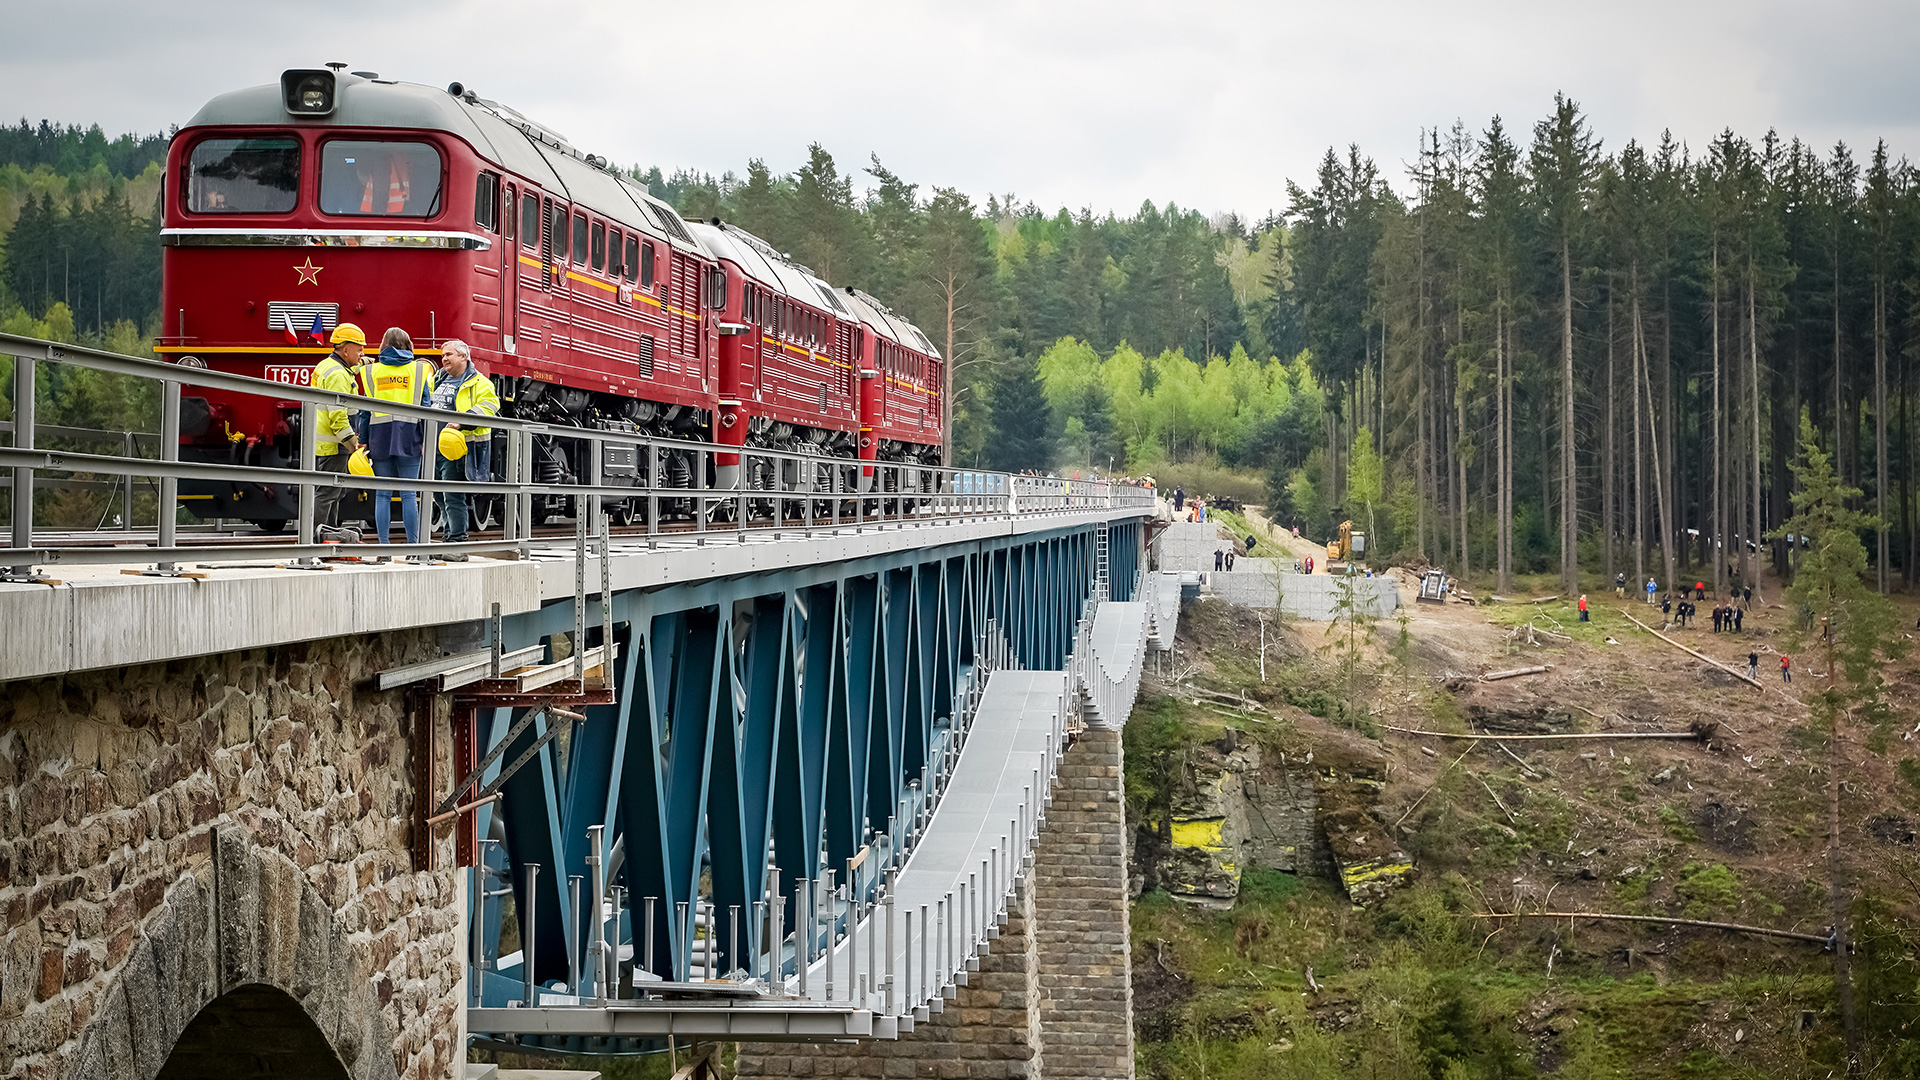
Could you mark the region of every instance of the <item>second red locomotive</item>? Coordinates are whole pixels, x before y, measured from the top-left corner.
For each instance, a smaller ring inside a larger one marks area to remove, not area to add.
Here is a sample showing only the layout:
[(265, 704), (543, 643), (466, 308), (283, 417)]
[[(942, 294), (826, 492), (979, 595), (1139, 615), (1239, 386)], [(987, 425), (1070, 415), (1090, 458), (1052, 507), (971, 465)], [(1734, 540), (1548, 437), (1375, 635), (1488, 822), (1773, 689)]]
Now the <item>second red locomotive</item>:
[[(305, 384), (336, 323), (403, 327), (430, 358), (448, 338), (466, 340), (510, 415), (734, 446), (811, 452), (856, 461), (938, 465), (944, 439), (943, 360), (923, 333), (870, 295), (829, 285), (748, 233), (716, 221), (689, 222), (596, 155), (457, 83), (442, 90), (330, 66), (216, 97), (181, 130), (170, 146), (162, 231), (164, 332), (156, 351), (182, 364)], [(297, 452), (297, 403), (189, 390), (183, 403), (183, 459), (289, 466)], [(201, 517), (241, 518), (275, 531), (297, 512), (295, 492), (253, 485), (183, 485), (183, 497)], [(768, 487), (765, 460), (720, 458), (716, 469), (678, 453), (662, 462), (664, 485), (732, 490)], [(542, 438), (533, 447), (536, 481), (572, 483), (590, 473), (581, 441)], [(616, 518), (637, 513), (639, 500), (608, 504)]]

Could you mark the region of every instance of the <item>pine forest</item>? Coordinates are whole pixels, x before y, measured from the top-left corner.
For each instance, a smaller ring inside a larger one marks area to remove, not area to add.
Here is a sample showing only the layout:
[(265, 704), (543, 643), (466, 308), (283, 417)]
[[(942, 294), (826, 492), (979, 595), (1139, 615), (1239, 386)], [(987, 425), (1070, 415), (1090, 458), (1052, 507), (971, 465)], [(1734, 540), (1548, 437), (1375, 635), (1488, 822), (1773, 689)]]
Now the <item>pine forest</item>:
[[(1706, 144), (1603, 140), (1575, 101), (1561, 96), (1529, 127), (1496, 119), (1428, 131), (1390, 167), (1359, 146), (1328, 149), (1314, 176), (1274, 184), (1275, 208), (1243, 216), (1146, 202), (1130, 215), (1040, 207), (1011, 194), (985, 198), (908, 181), (875, 159), (850, 171), (819, 145), (788, 175), (749, 160), (744, 175), (634, 168), (633, 175), (689, 217), (720, 217), (758, 234), (820, 275), (882, 296), (920, 325), (955, 366), (955, 461), (984, 467), (1138, 474), (1269, 505), (1276, 519), (1320, 536), (1343, 518), (1366, 523), (1379, 554), (1425, 560), (1510, 590), (1515, 575), (1554, 574), (1573, 592), (1584, 575), (1754, 586), (1764, 562), (1784, 568), (1796, 433), (1804, 414), (1872, 518), (1868, 549), (1877, 586), (1910, 586), (1920, 557), (1913, 422), (1920, 356), (1920, 187), (1912, 164), (1886, 145), (1814, 147), (1784, 134), (1722, 132)], [(0, 131), (0, 328), (140, 348), (157, 320), (157, 195), (166, 139), (23, 121)]]

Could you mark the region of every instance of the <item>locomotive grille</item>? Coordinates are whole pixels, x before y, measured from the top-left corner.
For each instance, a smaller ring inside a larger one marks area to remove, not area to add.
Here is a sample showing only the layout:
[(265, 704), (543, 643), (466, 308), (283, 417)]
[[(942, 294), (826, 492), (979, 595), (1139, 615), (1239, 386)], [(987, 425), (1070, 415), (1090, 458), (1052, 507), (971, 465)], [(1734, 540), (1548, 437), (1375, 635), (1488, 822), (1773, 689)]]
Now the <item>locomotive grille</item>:
[(654, 373), (655, 338), (651, 335), (641, 334), (637, 350), (638, 362), (638, 375), (642, 378), (652, 378)]
[(293, 331), (299, 335), (306, 335), (313, 326), (315, 315), (319, 314), (322, 330), (331, 331), (338, 323), (339, 303), (269, 301), (268, 325), (269, 331), (278, 331), (287, 327), (290, 318)]
[(823, 413), (827, 411), (828, 398), (828, 388), (824, 383), (820, 386), (819, 401), (819, 410)]

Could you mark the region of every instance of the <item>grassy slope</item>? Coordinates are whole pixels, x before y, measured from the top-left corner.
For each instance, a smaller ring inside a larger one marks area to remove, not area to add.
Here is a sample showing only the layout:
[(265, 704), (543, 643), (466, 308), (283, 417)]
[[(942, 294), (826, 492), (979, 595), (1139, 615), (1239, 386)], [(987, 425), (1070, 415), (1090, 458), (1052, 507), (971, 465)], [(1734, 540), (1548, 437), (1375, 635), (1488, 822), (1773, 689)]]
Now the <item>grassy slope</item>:
[[(1257, 727), (1173, 697), (1142, 703), (1150, 723), (1129, 727), (1129, 789), (1135, 803), (1151, 797), (1153, 747), (1212, 740), (1226, 723), (1299, 749), (1333, 721), (1368, 728), (1369, 720), (1461, 731), (1462, 704), (1427, 675), (1510, 665), (1509, 648), (1555, 667), (1548, 676), (1469, 687), (1565, 705), (1581, 729), (1666, 729), (1709, 718), (1728, 727), (1716, 744), (1631, 742), (1520, 750), (1528, 767), (1482, 744), (1451, 768), (1465, 744), (1388, 736), (1394, 768), (1381, 804), (1387, 823), (1406, 815), (1401, 839), (1422, 866), (1418, 883), (1375, 910), (1358, 911), (1329, 883), (1255, 871), (1231, 911), (1202, 913), (1155, 893), (1136, 902), (1133, 920), (1140, 1075), (1156, 1077), (1567, 1077), (1824, 1076), (1840, 1057), (1828, 958), (1816, 945), (1654, 925), (1469, 918), (1487, 910), (1596, 910), (1698, 917), (1823, 932), (1821, 845), (1821, 737), (1805, 728), (1798, 702), (1774, 689), (1763, 697), (1703, 674), (1700, 663), (1632, 628), (1610, 594), (1591, 597), (1595, 621), (1584, 625), (1558, 604), (1479, 611), (1459, 605), (1415, 612), (1411, 670), (1372, 657), (1391, 672), (1360, 702), (1345, 701), (1331, 679), (1322, 626), (1296, 625), (1289, 655), (1269, 658), (1269, 684), (1259, 684), (1244, 614), (1205, 605), (1183, 624), (1183, 651), (1174, 664), (1201, 685), (1267, 700), (1278, 716)], [(1876, 1042), (1874, 1075), (1915, 1075), (1903, 1032), (1916, 1017), (1913, 839), (1899, 830), (1917, 811), (1900, 742), (1883, 758), (1856, 751), (1862, 790), (1849, 812), (1860, 891), (1856, 994)], [(1756, 644), (1785, 647), (1769, 614), (1739, 640), (1684, 630), (1686, 643), (1731, 661)], [(1545, 614), (1574, 640), (1510, 645), (1507, 629)], [(1309, 964), (1324, 989), (1305, 992)]]

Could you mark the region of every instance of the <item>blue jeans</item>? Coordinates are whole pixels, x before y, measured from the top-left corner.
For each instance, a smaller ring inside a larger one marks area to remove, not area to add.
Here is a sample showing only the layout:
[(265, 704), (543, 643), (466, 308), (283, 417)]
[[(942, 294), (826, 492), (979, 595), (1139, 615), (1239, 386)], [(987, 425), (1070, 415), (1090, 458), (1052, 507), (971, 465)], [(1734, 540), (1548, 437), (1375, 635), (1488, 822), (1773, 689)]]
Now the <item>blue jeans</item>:
[[(491, 478), (491, 439), (468, 442), (466, 456), (458, 461), (439, 458), (437, 479), (445, 481), (489, 482)], [(465, 542), (468, 538), (469, 514), (469, 496), (457, 493), (445, 493), (435, 496), (440, 499), (446, 527), (445, 540), (451, 543)]]
[[(421, 475), (421, 456), (405, 456), (377, 457), (370, 460), (376, 476), (419, 479)], [(417, 492), (404, 491), (399, 493), (406, 543), (416, 544), (421, 542)], [(374, 493), (374, 524), (378, 543), (387, 544), (391, 521), (391, 500), (395, 492), (377, 489)]]

